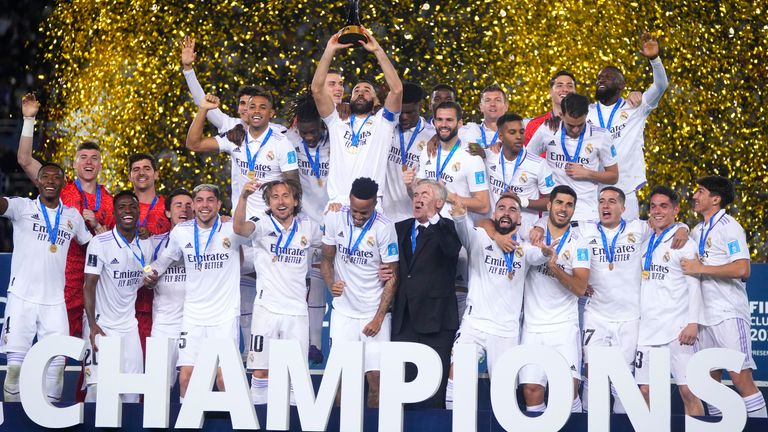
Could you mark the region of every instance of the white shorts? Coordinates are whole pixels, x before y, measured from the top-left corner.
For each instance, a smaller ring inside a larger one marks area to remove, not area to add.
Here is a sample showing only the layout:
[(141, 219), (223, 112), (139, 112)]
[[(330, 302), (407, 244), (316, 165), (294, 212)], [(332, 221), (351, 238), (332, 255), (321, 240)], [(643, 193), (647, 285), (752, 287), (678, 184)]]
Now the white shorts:
[(178, 367), (189, 366), (194, 366), (199, 352), (205, 345), (206, 338), (222, 338), (232, 340), (236, 349), (239, 347), (239, 319), (236, 317), (214, 326), (201, 326), (184, 323), (179, 338), (179, 359), (177, 365)]
[(270, 340), (298, 340), (305, 359), (308, 357), (309, 337), (309, 327), (308, 316), (290, 315), (274, 313), (260, 305), (254, 304), (250, 341), (248, 349), (247, 368), (251, 370), (265, 370), (269, 368)]
[(666, 344), (653, 346), (642, 345), (638, 347), (634, 364), (635, 370), (635, 377), (637, 384), (644, 385), (649, 384), (650, 367), (649, 360), (649, 353), (651, 348), (668, 348), (670, 351), (670, 367), (671, 373), (677, 385), (687, 385), (686, 370), (689, 360), (698, 350), (698, 342), (693, 345), (684, 345), (680, 344), (679, 340), (676, 339)]
[(626, 364), (630, 365), (634, 363), (637, 350), (637, 345), (640, 323), (639, 319), (635, 320), (618, 322), (605, 321), (594, 316), (587, 311), (584, 315), (583, 346), (583, 356), (585, 365), (589, 363), (588, 354), (588, 348), (592, 346), (605, 347), (619, 347), (621, 351)]
[[(519, 334), (507, 337), (490, 334), (477, 329), (472, 325), (471, 320), (463, 319), (454, 341), (454, 347), (458, 344), (476, 344), (478, 364), (486, 357), (489, 374), (492, 374), (493, 368), (497, 361), (505, 352), (519, 344)], [(451, 365), (453, 362), (453, 354), (451, 360)]]
[[(104, 326), (100, 326), (103, 332), (108, 336), (119, 336), (122, 340), (122, 349), (121, 368), (123, 373), (141, 374), (144, 370), (143, 353), (141, 347), (139, 335), (137, 326), (127, 331), (122, 331), (114, 330)], [(84, 318), (83, 333), (86, 344), (86, 349), (82, 364), (83, 364), (85, 378), (83, 384), (83, 389), (87, 386), (98, 384), (98, 352), (94, 352), (93, 347), (90, 342), (90, 330), (87, 319)], [(96, 339), (96, 345), (98, 347), (101, 336), (97, 334)]]
[(179, 353), (179, 339), (181, 331), (181, 326), (173, 324), (159, 324), (153, 323), (151, 331), (151, 337), (166, 338), (173, 340), (174, 344), (172, 349), (170, 352), (171, 360), (171, 364), (176, 365), (178, 361)]
[(738, 318), (730, 318), (711, 326), (700, 326), (699, 339), (700, 349), (715, 348), (727, 348), (741, 352), (745, 355), (745, 359), (741, 369), (756, 369), (756, 365), (753, 359), (751, 345), (750, 325), (748, 321)]
[(391, 314), (387, 313), (384, 318), (379, 332), (374, 337), (369, 337), (363, 334), (363, 329), (373, 318), (354, 318), (348, 317), (335, 310), (331, 313), (330, 332), (330, 338), (329, 342), (332, 348), (333, 341), (362, 341), (364, 344), (364, 367), (366, 372), (380, 369), (381, 342), (389, 342), (391, 339)]
[(467, 250), (462, 246), (459, 252), (456, 270), (456, 278), (455, 287), (462, 287), (466, 289), (468, 286), (468, 255)]
[(39, 341), (53, 335), (69, 336), (69, 324), (66, 307), (64, 303), (57, 305), (42, 305), (26, 301), (16, 296), (12, 293), (8, 293), (7, 302), (5, 308), (5, 315), (0, 332), (0, 352), (10, 352), (27, 353), (31, 347), (36, 335)]
[[(555, 349), (564, 357), (569, 366), (574, 379), (581, 379), (580, 368), (581, 359), (579, 331), (578, 322), (573, 322), (551, 327), (551, 330), (541, 331), (537, 329), (533, 330), (527, 329), (524, 325), (520, 344), (525, 345), (534, 345), (547, 346)], [(518, 380), (522, 384), (538, 384), (546, 387), (547, 380), (544, 369), (536, 365), (526, 365), (521, 369)]]

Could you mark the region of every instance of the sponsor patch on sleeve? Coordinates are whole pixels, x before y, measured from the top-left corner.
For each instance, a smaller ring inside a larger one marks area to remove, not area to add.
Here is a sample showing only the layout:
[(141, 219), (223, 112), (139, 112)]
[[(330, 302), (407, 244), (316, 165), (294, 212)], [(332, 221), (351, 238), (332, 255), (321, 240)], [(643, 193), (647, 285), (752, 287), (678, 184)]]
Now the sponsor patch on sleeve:
[(728, 248), (729, 255), (733, 255), (742, 251), (739, 244), (737, 240), (733, 240), (727, 244)]
[(584, 262), (589, 261), (589, 252), (587, 248), (579, 248), (577, 251), (577, 261)]
[(546, 187), (554, 187), (554, 184), (553, 175), (551, 174), (545, 178), (545, 183)]
[(93, 254), (88, 254), (87, 263), (88, 266), (91, 267), (97, 267), (97, 259), (98, 261), (97, 255)]
[(485, 172), (483, 171), (477, 171), (479, 172), (475, 172), (475, 183), (478, 185), (485, 184)]
[(396, 242), (392, 242), (394, 243), (391, 243), (387, 246), (388, 256), (397, 256), (398, 254), (398, 246)]
[(292, 151), (288, 153), (288, 163), (292, 164), (295, 163), (296, 163), (297, 160), (295, 151)]
[(615, 146), (616, 145), (611, 145), (610, 150), (612, 158), (617, 156), (617, 152)]

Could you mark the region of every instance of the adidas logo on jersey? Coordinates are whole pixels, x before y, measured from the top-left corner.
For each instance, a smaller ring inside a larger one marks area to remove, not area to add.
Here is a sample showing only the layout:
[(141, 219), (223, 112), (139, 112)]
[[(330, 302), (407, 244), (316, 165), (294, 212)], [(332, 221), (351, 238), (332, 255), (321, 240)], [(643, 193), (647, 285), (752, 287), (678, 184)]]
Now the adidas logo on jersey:
[(238, 147), (234, 147), (236, 148), (231, 151), (234, 153), (236, 152), (239, 153), (241, 152), (239, 145)]
[(34, 220), (40, 221), (38, 220), (40, 220), (40, 216), (38, 214), (34, 214), (30, 217)]
[(548, 146), (554, 146), (556, 145), (554, 140), (550, 141), (547, 145)]
[(488, 168), (491, 170), (495, 170), (496, 169), (496, 165), (492, 165)]
[(344, 235), (343, 231), (340, 231), (337, 235), (337, 237), (344, 237)]
[(273, 237), (277, 237), (277, 234), (275, 232), (271, 232), (267, 235)]
[(597, 241), (596, 239), (593, 239), (588, 243), (591, 244), (597, 245)]
[(185, 248), (192, 249), (193, 247), (191, 243), (187, 243), (185, 247)]
[(115, 257), (111, 262), (112, 265), (119, 265), (119, 262)]
[(486, 247), (485, 250), (492, 251), (494, 250), (492, 245), (490, 245)]

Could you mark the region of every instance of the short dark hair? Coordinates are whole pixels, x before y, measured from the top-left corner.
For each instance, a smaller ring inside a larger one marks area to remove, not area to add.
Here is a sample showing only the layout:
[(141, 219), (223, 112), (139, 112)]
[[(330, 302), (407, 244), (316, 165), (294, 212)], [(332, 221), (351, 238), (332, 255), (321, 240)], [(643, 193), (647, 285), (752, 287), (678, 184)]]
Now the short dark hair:
[(432, 92), (433, 93), (437, 91), (445, 90), (446, 91), (450, 91), (455, 97), (456, 93), (456, 89), (452, 86), (448, 84), (444, 83), (438, 83), (437, 85), (433, 86), (431, 90)]
[(49, 167), (53, 167), (57, 169), (63, 177), (64, 175), (65, 177), (65, 172), (63, 168), (59, 165), (55, 163), (51, 162), (45, 162), (43, 163), (42, 163), (37, 173), (37, 177), (39, 178), (44, 168)]
[(461, 107), (457, 102), (453, 101), (442, 101), (435, 109), (435, 113), (441, 109), (451, 109), (455, 110), (457, 116), (457, 120), (461, 120), (463, 115), (463, 111)]
[(561, 102), (562, 112), (572, 117), (580, 117), (586, 115), (589, 109), (589, 100), (586, 96), (576, 93), (571, 93), (565, 96)]
[(379, 187), (377, 183), (373, 180), (369, 178), (365, 177), (361, 177), (354, 180), (352, 184), (351, 189), (350, 195), (362, 200), (368, 200), (377, 197)]
[(87, 142), (83, 142), (77, 146), (76, 151), (77, 152), (81, 151), (82, 150), (95, 150), (100, 152), (101, 151), (100, 147), (97, 143), (90, 141), (85, 141)]
[(305, 91), (290, 101), (289, 105), (287, 110), (290, 116), (298, 122), (321, 122), (321, 117), (317, 109), (315, 101), (310, 92)]
[(574, 203), (576, 203), (578, 198), (576, 192), (570, 186), (566, 185), (556, 185), (550, 193), (549, 198), (550, 203), (554, 202), (554, 200), (558, 194), (563, 194), (572, 196), (574, 199)]
[[(133, 191), (129, 189), (125, 189), (120, 191), (114, 195), (112, 201), (116, 204), (118, 200), (123, 197), (129, 197), (138, 203), (139, 203), (139, 199), (138, 198)], [(115, 205), (115, 212), (117, 208)]]
[(512, 199), (517, 202), (519, 210), (523, 208), (522, 207), (521, 201), (518, 195), (514, 193), (508, 192), (503, 192), (499, 197), (497, 201), (497, 203), (503, 199)]
[(679, 204), (679, 195), (674, 190), (669, 187), (662, 185), (656, 185), (651, 191), (649, 196), (649, 200), (656, 195), (663, 195), (669, 198), (671, 203), (676, 206)]
[(239, 88), (236, 95), (238, 99), (244, 96), (255, 97), (257, 96), (266, 98), (269, 102), (271, 107), (274, 107), (274, 99), (272, 93), (265, 88), (261, 86), (255, 85), (247, 85)]
[(508, 122), (518, 121), (522, 122), (523, 118), (519, 115), (515, 113), (506, 113), (499, 117), (496, 123), (498, 131), (499, 130)]
[(611, 191), (616, 192), (619, 196), (620, 202), (625, 205), (626, 200), (626, 196), (624, 192), (619, 188), (615, 186), (604, 186), (600, 191), (601, 194), (604, 191)]
[(502, 87), (497, 84), (492, 84), (487, 86), (480, 92), (480, 96), (481, 100), (482, 98), (485, 93), (492, 92), (501, 92), (505, 99), (506, 99), (506, 93), (502, 88)]
[(193, 197), (189, 191), (184, 188), (176, 188), (168, 194), (165, 200), (165, 211), (171, 211), (172, 202), (175, 197), (183, 195), (188, 197), (192, 199)]
[(696, 180), (697, 185), (706, 189), (713, 195), (719, 196), (721, 199), (720, 208), (723, 208), (732, 203), (735, 198), (735, 190), (732, 182), (728, 179), (721, 176), (713, 175), (711, 176), (707, 176), (701, 177)]
[(570, 71), (566, 70), (560, 70), (550, 79), (549, 83), (549, 87), (551, 88), (555, 85), (556, 79), (562, 76), (566, 76), (571, 78), (573, 80), (574, 84), (575, 85), (577, 81), (576, 80), (575, 76)]
[(403, 85), (402, 104), (410, 103), (415, 103), (420, 102), (426, 97), (426, 92), (422, 86), (416, 83), (409, 82), (405, 82)]
[(128, 163), (128, 167), (129, 173), (132, 169), (132, 165), (137, 162), (143, 160), (148, 160), (155, 171), (157, 170), (157, 162), (155, 158), (151, 155), (147, 153), (134, 153), (129, 156)]
[(337, 69), (333, 68), (329, 68), (327, 74), (336, 74), (340, 76), (342, 76), (341, 72)]
[(379, 90), (377, 86), (373, 81), (366, 79), (360, 78), (353, 87), (353, 89), (359, 85), (363, 83), (370, 85), (373, 89), (376, 94), (378, 95)]
[[(290, 179), (283, 179), (281, 180), (276, 180), (265, 183), (261, 186), (262, 192), (262, 197), (265, 203), (269, 206), (269, 195), (274, 187), (281, 185), (285, 185), (292, 194), (296, 202), (296, 205), (292, 214), (295, 216), (299, 214), (301, 210), (302, 191), (300, 185), (296, 180)], [(272, 214), (271, 209), (267, 208), (265, 212), (268, 216)]]

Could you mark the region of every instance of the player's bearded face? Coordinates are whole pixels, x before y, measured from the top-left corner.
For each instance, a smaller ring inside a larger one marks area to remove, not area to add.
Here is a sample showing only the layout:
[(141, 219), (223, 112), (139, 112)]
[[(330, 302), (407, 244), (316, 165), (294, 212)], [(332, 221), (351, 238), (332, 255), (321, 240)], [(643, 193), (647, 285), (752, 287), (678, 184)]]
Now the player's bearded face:
[(622, 78), (615, 70), (609, 69), (603, 69), (598, 75), (596, 82), (595, 98), (602, 101), (603, 100), (609, 99), (619, 94), (622, 89)]
[(218, 215), (221, 206), (221, 202), (212, 191), (199, 191), (195, 197), (193, 206), (195, 213), (195, 215), (199, 223), (205, 226), (209, 226)]
[(518, 226), (520, 219), (520, 211), (517, 202), (510, 198), (502, 198), (497, 203), (494, 213), (494, 226), (497, 232), (503, 235), (508, 234), (514, 230)]
[(361, 83), (354, 87), (351, 97), (350, 106), (351, 112), (356, 115), (368, 114), (372, 112), (374, 107), (375, 92), (370, 84), (365, 83)]
[(438, 136), (441, 141), (446, 142), (451, 141), (456, 136), (461, 125), (461, 121), (457, 120), (457, 116), (455, 110), (451, 109), (439, 109), (435, 117), (434, 121)]
[(575, 201), (572, 196), (565, 194), (557, 194), (548, 205), (549, 215), (549, 220), (555, 227), (562, 228), (568, 225), (570, 222), (575, 209)]
[(121, 231), (128, 232), (135, 230), (139, 216), (139, 204), (137, 200), (130, 196), (121, 196), (114, 204), (114, 214), (117, 224), (121, 230)]
[(271, 189), (268, 197), (269, 207), (272, 214), (278, 221), (283, 222), (289, 219), (293, 214), (297, 204), (294, 196), (291, 190), (284, 184), (278, 184)]

